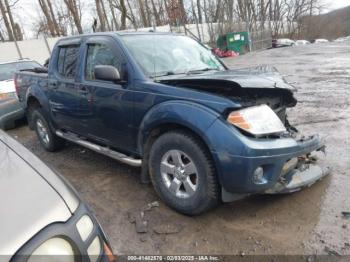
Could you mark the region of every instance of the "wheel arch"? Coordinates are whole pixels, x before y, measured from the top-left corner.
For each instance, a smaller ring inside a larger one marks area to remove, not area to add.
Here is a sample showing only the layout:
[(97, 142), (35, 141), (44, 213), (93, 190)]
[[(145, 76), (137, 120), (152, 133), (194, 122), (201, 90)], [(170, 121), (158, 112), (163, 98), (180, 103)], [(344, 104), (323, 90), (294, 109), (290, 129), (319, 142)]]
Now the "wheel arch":
[(49, 101), (47, 96), (40, 86), (36, 85), (32, 85), (27, 89), (25, 97), (25, 106), (28, 107), (30, 103), (31, 102), (36, 101), (45, 111), (47, 107), (48, 109), (49, 104)]
[(41, 103), (40, 102), (35, 96), (31, 95), (29, 95), (27, 99), (26, 106), (28, 108), (32, 106), (37, 107), (41, 107)]
[(35, 96), (31, 95), (30, 94), (27, 98), (26, 103), (26, 115), (28, 124), (30, 129), (33, 130), (34, 128), (34, 124), (32, 120), (32, 115), (33, 111), (37, 108), (41, 108), (42, 106), (40, 102)]
[(203, 140), (204, 140), (210, 149), (210, 144), (206, 136), (206, 131), (220, 115), (216, 112), (202, 105), (197, 103), (180, 100), (181, 101), (170, 101), (159, 104), (150, 109), (143, 118), (140, 127), (138, 134), (138, 150), (142, 156), (144, 150), (144, 146), (152, 132), (167, 130), (170, 128), (176, 127), (186, 129), (193, 132)]
[[(36, 85), (32, 85), (27, 89), (25, 99), (25, 110), (27, 115), (27, 119), (29, 124), (29, 126), (32, 130), (33, 127), (31, 122), (30, 115), (35, 108), (40, 108), (42, 109), (45, 116), (48, 117), (50, 108), (49, 104), (49, 100), (45, 92), (40, 87)], [(52, 126), (51, 120), (52, 119), (48, 118), (50, 126), (51, 124)]]
[[(201, 105), (192, 103), (184, 103), (184, 101), (180, 101), (179, 103), (165, 103), (163, 105), (153, 109), (145, 116), (140, 129), (138, 139), (138, 149), (143, 159), (144, 163), (148, 162), (150, 148), (157, 138), (167, 132), (175, 130), (181, 130), (191, 134), (200, 141), (207, 150), (214, 164), (215, 169), (217, 173), (218, 180), (221, 186), (221, 176), (217, 167), (217, 159), (213, 153), (210, 140), (206, 133), (208, 129), (217, 119), (220, 115), (216, 112), (209, 109)], [(182, 114), (185, 117), (178, 117)]]

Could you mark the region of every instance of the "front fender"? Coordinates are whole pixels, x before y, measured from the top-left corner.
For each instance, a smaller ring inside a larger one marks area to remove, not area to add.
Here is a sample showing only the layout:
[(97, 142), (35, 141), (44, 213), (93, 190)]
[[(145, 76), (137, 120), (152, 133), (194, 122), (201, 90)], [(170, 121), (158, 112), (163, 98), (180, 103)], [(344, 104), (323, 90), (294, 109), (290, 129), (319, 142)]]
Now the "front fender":
[(202, 105), (192, 102), (180, 100), (172, 100), (156, 105), (149, 110), (144, 117), (140, 126), (138, 138), (138, 148), (140, 153), (143, 154), (143, 147), (149, 135), (154, 128), (166, 124), (177, 124), (185, 127), (193, 131), (203, 139), (209, 148), (211, 147), (209, 140), (207, 139), (206, 132), (208, 129), (220, 115), (216, 112)]

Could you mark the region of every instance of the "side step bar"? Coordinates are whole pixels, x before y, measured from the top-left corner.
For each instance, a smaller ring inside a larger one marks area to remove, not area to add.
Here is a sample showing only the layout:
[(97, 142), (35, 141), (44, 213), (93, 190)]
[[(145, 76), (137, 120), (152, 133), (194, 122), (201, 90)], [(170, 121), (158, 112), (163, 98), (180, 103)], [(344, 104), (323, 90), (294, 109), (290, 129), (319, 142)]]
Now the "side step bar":
[(106, 147), (101, 146), (82, 139), (78, 136), (72, 133), (68, 133), (59, 131), (56, 131), (56, 135), (62, 138), (72, 142), (80, 145), (98, 153), (100, 153), (107, 156), (117, 160), (123, 163), (127, 164), (131, 166), (140, 167), (142, 164), (142, 160), (129, 157), (129, 156), (123, 154), (116, 151), (114, 151)]

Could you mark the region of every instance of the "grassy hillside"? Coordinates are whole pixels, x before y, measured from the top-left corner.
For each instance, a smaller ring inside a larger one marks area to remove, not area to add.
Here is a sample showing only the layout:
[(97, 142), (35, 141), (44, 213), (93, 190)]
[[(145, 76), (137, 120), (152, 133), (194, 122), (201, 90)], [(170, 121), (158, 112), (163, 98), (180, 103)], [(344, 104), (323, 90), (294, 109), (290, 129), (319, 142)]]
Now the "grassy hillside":
[(316, 16), (310, 17), (305, 17), (302, 21), (303, 27), (301, 35), (311, 40), (313, 39), (320, 38), (335, 39), (339, 37), (346, 36), (350, 36), (350, 6), (344, 8), (335, 10), (328, 13)]

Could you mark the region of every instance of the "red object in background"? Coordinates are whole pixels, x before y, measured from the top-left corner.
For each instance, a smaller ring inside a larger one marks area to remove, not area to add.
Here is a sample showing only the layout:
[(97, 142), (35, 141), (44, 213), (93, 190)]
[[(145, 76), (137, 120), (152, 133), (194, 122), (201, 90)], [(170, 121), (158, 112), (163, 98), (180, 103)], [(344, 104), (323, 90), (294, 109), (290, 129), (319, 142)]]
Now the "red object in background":
[(221, 58), (228, 57), (235, 57), (239, 55), (239, 54), (235, 52), (230, 50), (226, 51), (221, 50), (218, 48), (213, 48), (212, 51), (215, 55)]

